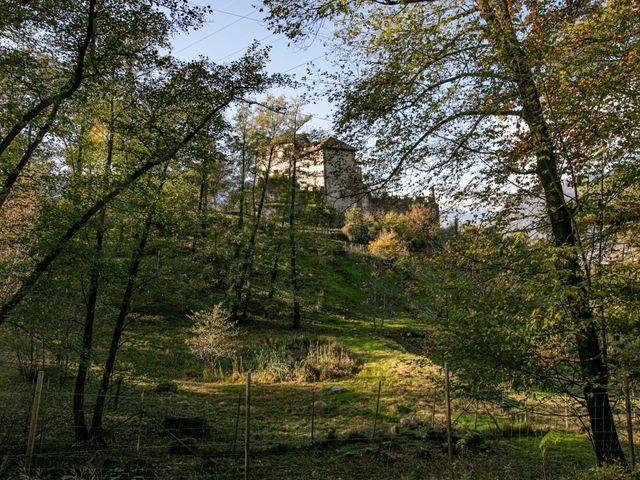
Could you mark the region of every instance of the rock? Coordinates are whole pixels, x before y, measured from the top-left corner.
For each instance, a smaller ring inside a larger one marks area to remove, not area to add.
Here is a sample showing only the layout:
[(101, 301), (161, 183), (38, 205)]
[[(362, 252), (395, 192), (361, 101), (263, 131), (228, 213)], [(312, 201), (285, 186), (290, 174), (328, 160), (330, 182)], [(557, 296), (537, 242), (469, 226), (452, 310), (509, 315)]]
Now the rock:
[(387, 464), (395, 462), (401, 459), (401, 455), (386, 451), (380, 451), (377, 456), (379, 460)]
[(391, 435), (395, 435), (399, 434), (399, 427), (396, 423), (389, 428), (388, 433)]
[(175, 412), (177, 413), (166, 413), (164, 421), (164, 428), (169, 432), (176, 436), (194, 437), (197, 438), (204, 436), (208, 429), (206, 417), (190, 415), (185, 413)]
[(347, 438), (350, 440), (363, 440), (367, 438), (367, 434), (364, 432), (360, 430), (353, 430), (348, 433)]
[(314, 406), (315, 412), (320, 413), (328, 413), (330, 409), (329, 405), (325, 402), (321, 400), (318, 400), (314, 402)]
[(97, 454), (91, 461), (91, 466), (97, 470), (108, 470), (114, 468), (119, 464), (115, 458), (109, 456)]
[(425, 438), (430, 441), (439, 442), (443, 441), (447, 439), (447, 434), (444, 428), (435, 427), (431, 427), (427, 429)]
[(129, 461), (122, 466), (123, 473), (122, 478), (148, 478), (150, 471), (152, 468), (149, 464), (148, 460), (144, 458), (134, 458)]
[(391, 404), (387, 409), (387, 411), (391, 414), (395, 414), (406, 415), (411, 412), (411, 408), (408, 407), (404, 405), (398, 404)]
[(188, 437), (187, 438), (177, 439), (171, 442), (169, 449), (170, 453), (175, 454), (187, 454), (185, 455), (196, 453), (198, 445), (198, 441), (194, 438)]
[(409, 430), (413, 430), (417, 428), (418, 428), (419, 424), (415, 418), (411, 417), (403, 417), (402, 419), (401, 417), (399, 424), (401, 428)]
[(404, 450), (403, 446), (399, 443), (395, 441), (384, 441), (383, 443), (382, 441), (382, 446), (387, 450), (391, 451), (393, 450), (398, 451), (402, 451)]
[(332, 393), (336, 394), (337, 393), (345, 393), (349, 391), (345, 387), (337, 386), (333, 386), (329, 388), (329, 392)]
[(431, 459), (432, 455), (430, 450), (424, 447), (420, 447), (420, 448), (417, 453), (417, 457), (422, 459), (427, 460)]

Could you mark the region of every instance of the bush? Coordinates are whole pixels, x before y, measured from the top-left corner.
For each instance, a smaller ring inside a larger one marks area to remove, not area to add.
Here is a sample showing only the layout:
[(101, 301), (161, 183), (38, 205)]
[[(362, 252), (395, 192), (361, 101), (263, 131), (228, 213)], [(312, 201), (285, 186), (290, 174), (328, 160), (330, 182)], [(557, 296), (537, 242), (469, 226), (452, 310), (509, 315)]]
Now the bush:
[(384, 229), (395, 232), (399, 237), (405, 240), (410, 237), (409, 233), (410, 227), (407, 215), (401, 213), (393, 212), (385, 213), (382, 224)]
[(194, 356), (209, 365), (213, 365), (218, 359), (232, 356), (235, 350), (233, 346), (233, 340), (239, 335), (239, 331), (234, 323), (228, 320), (228, 313), (219, 305), (215, 305), (211, 311), (204, 311), (196, 312), (188, 317), (195, 323), (191, 329), (192, 337), (185, 341), (189, 349)]
[(407, 236), (403, 238), (417, 248), (421, 248), (427, 245), (428, 241), (437, 235), (440, 227), (438, 214), (434, 207), (423, 203), (413, 203), (410, 207), (409, 211), (406, 215), (407, 227)]
[(456, 449), (459, 451), (472, 448), (477, 446), (483, 443), (484, 439), (482, 435), (478, 432), (468, 432), (456, 442)]
[(309, 381), (319, 381), (347, 377), (357, 372), (359, 368), (359, 362), (339, 343), (331, 341), (321, 341), (311, 342), (306, 339), (298, 338), (291, 341), (267, 340), (259, 344), (249, 346), (239, 351), (231, 359), (219, 359), (216, 364), (208, 373), (212, 379), (242, 379), (247, 371), (251, 371), (255, 379), (266, 382)]
[(411, 203), (408, 213), (389, 212), (385, 214), (383, 221), (383, 229), (392, 231), (397, 234), (400, 239), (408, 245), (415, 249), (423, 248), (428, 245), (429, 241), (436, 237), (440, 228), (437, 210), (432, 206), (422, 203)]
[(154, 389), (155, 393), (176, 393), (180, 390), (178, 384), (172, 381), (163, 381), (159, 383), (158, 383)]
[(591, 469), (587, 472), (579, 473), (575, 478), (575, 480), (633, 480), (638, 478), (638, 472), (631, 472), (620, 465), (612, 465), (608, 466)]
[(368, 249), (371, 254), (387, 261), (393, 261), (397, 260), (406, 254), (406, 246), (394, 231), (382, 231), (378, 237), (368, 245)]
[(363, 214), (361, 209), (358, 206), (354, 205), (345, 212), (345, 224), (342, 229), (343, 234), (348, 238), (350, 242), (365, 244), (378, 235), (382, 227), (380, 223), (376, 220), (374, 216), (370, 214)]

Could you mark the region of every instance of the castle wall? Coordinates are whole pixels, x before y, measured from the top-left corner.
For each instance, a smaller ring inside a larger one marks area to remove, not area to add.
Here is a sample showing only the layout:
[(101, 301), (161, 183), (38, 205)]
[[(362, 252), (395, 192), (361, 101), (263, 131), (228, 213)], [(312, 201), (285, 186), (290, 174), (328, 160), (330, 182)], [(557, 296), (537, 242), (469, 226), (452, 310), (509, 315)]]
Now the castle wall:
[(359, 196), (354, 194), (360, 192), (363, 187), (360, 167), (356, 163), (354, 151), (333, 149), (323, 149), (324, 163), (325, 193), (327, 200), (338, 212), (343, 213), (354, 204), (358, 203)]
[[(342, 214), (354, 204), (360, 205), (363, 210), (369, 211), (371, 207), (368, 195), (362, 195), (363, 186), (361, 169), (356, 160), (355, 150), (343, 143), (332, 138), (328, 138), (323, 141), (308, 147), (297, 163), (297, 180), (301, 190), (324, 191), (327, 202)], [(288, 175), (290, 165), (286, 153), (288, 145), (284, 144), (277, 147), (273, 155), (271, 163), (271, 175), (276, 176)], [(266, 158), (260, 163), (266, 168)]]

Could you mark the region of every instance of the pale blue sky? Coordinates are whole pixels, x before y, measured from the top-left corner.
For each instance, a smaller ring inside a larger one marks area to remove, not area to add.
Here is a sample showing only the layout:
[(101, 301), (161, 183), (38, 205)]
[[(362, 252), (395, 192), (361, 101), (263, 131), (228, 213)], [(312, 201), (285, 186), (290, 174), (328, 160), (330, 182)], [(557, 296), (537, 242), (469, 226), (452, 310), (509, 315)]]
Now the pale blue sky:
[[(330, 49), (323, 44), (333, 34), (329, 28), (320, 31), (319, 37), (303, 46), (297, 45), (289, 45), (290, 41), (282, 35), (273, 34), (263, 21), (265, 14), (252, 6), (260, 3), (259, 0), (190, 0), (194, 4), (211, 6), (214, 10), (203, 28), (178, 37), (173, 40), (173, 54), (180, 59), (187, 60), (194, 59), (202, 55), (217, 63), (229, 62), (240, 57), (255, 39), (261, 44), (271, 46), (270, 61), (267, 68), (271, 72), (289, 73), (299, 78), (305, 76), (311, 79), (318, 79), (318, 72), (324, 70), (333, 70), (330, 60)], [(331, 120), (333, 109), (322, 91), (316, 91), (309, 85), (298, 90), (286, 89), (279, 89), (271, 93), (293, 96), (307, 95), (310, 100), (303, 113), (314, 115), (308, 126), (333, 133)], [(428, 188), (406, 186), (406, 194), (428, 194)]]
[[(272, 72), (287, 72), (299, 78), (308, 75), (308, 68), (312, 69), (311, 76), (317, 76), (317, 71), (332, 68), (326, 58), (327, 49), (320, 38), (305, 45), (289, 45), (290, 41), (282, 35), (273, 34), (263, 21), (264, 14), (251, 4), (260, 4), (259, 0), (191, 0), (194, 4), (211, 6), (215, 11), (208, 17), (208, 21), (202, 29), (178, 37), (173, 40), (173, 54), (180, 59), (187, 60), (196, 58), (202, 55), (217, 63), (229, 62), (240, 57), (254, 40), (258, 40), (261, 45), (271, 45), (270, 61), (267, 69)], [(308, 94), (310, 103), (305, 109), (304, 113), (314, 115), (310, 126), (331, 131), (333, 125), (329, 120), (332, 114), (331, 107), (322, 93), (316, 94), (308, 87), (295, 90), (290, 89), (274, 91), (289, 96)], [(331, 31), (325, 31), (320, 34), (331, 35)]]

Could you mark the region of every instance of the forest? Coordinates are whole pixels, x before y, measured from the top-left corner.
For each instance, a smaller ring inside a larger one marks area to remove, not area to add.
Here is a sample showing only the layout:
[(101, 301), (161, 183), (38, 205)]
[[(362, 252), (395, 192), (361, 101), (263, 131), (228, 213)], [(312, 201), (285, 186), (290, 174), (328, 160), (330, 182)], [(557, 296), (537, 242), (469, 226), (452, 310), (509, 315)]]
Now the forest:
[[(630, 480), (640, 477), (634, 440), (640, 438), (640, 182), (640, 2), (629, 0), (254, 0), (251, 15), (229, 14), (217, 0), (0, 0), (0, 478), (49, 480), (192, 479), (503, 479)], [(272, 43), (255, 40), (235, 58), (210, 59), (205, 42), (224, 42), (244, 19), (269, 30)], [(278, 39), (298, 53), (322, 43), (324, 64), (303, 74), (279, 66)], [(200, 48), (193, 60), (179, 56), (178, 40), (195, 38), (223, 13), (235, 19), (187, 46)], [(313, 113), (316, 98), (332, 107), (330, 120)]]

